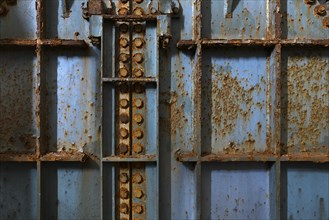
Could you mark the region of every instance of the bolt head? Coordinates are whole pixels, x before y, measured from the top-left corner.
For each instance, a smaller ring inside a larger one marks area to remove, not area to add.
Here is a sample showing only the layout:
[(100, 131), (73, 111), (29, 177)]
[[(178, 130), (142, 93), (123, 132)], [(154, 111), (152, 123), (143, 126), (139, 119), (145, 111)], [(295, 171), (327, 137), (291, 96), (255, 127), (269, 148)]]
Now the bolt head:
[(127, 77), (128, 75), (128, 70), (124, 67), (122, 68), (120, 68), (119, 73), (121, 77)]
[(127, 154), (128, 152), (128, 145), (122, 143), (120, 144), (119, 145), (119, 150), (120, 154)]
[(129, 116), (127, 114), (123, 113), (124, 114), (120, 114), (120, 122), (124, 124), (127, 124), (129, 121)]
[(133, 28), (134, 32), (138, 33), (142, 33), (144, 29), (142, 25), (140, 24), (136, 24), (136, 26), (135, 24)]
[(128, 54), (124, 53), (121, 53), (119, 56), (119, 60), (124, 63), (128, 62), (129, 58)]
[(125, 33), (127, 33), (129, 29), (128, 25), (126, 24), (121, 24), (119, 27), (120, 32)]
[(321, 16), (325, 16), (326, 14), (326, 7), (323, 5), (317, 5), (314, 9), (314, 13), (317, 15)]
[(124, 173), (120, 174), (119, 178), (121, 183), (127, 183), (129, 179), (129, 178), (127, 173)]
[(134, 121), (139, 124), (143, 122), (143, 116), (140, 114), (135, 114), (134, 117)]
[(134, 137), (138, 139), (142, 139), (144, 135), (142, 130), (140, 129), (136, 129), (134, 132)]
[(143, 54), (139, 53), (136, 53), (133, 57), (134, 61), (138, 63), (142, 63), (144, 59), (144, 58)]
[(329, 17), (327, 17), (323, 19), (323, 25), (324, 27), (329, 28)]
[(139, 144), (134, 144), (133, 147), (133, 151), (138, 154), (142, 152), (143, 150), (143, 146)]
[(143, 178), (141, 174), (138, 173), (134, 175), (133, 178), (133, 182), (139, 184), (143, 182)]
[(139, 198), (139, 199), (143, 197), (144, 194), (142, 190), (138, 189), (137, 188), (134, 192), (134, 196), (137, 198)]
[(142, 93), (144, 90), (144, 88), (141, 84), (137, 83), (134, 85), (134, 89), (136, 93)]
[(124, 128), (121, 128), (120, 131), (120, 136), (125, 139), (128, 138), (129, 134), (128, 130)]
[(139, 214), (143, 213), (143, 206), (139, 204), (137, 204), (136, 206), (135, 204), (134, 211)]
[(143, 16), (144, 12), (144, 10), (142, 8), (138, 7), (134, 9), (133, 14), (137, 16)]
[(124, 108), (125, 109), (129, 107), (129, 101), (126, 99), (121, 99), (120, 102), (120, 107)]
[(134, 102), (135, 106), (138, 108), (142, 108), (143, 106), (143, 100), (138, 98), (139, 99), (135, 99)]
[(121, 8), (118, 10), (118, 14), (122, 16), (124, 16), (128, 14), (128, 9), (126, 8)]
[(124, 48), (128, 47), (129, 43), (128, 39), (124, 38), (120, 38), (120, 39), (119, 43), (122, 48)]
[(128, 85), (126, 84), (121, 84), (119, 87), (120, 92), (123, 93), (128, 93), (129, 89)]
[(143, 70), (139, 68), (136, 68), (132, 71), (134, 72), (134, 76), (137, 77), (142, 77), (144, 73), (144, 71)]
[(121, 188), (120, 191), (120, 198), (125, 199), (127, 199), (129, 196), (129, 191), (125, 188)]
[(128, 214), (129, 210), (129, 206), (125, 203), (122, 203), (120, 206), (120, 212), (124, 214)]
[(139, 38), (134, 39), (134, 43), (133, 41), (135, 47), (137, 48), (141, 48), (142, 47), (144, 43), (143, 39)]

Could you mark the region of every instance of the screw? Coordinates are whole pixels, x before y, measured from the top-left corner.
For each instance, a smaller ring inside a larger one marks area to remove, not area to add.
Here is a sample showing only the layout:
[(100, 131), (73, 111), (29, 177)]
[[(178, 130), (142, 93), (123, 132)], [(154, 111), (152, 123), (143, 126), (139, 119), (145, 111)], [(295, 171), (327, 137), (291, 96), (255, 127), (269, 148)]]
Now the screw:
[(123, 183), (127, 183), (129, 179), (128, 175), (126, 174), (128, 173), (122, 173), (121, 175), (120, 173), (119, 179), (120, 177), (120, 182)]
[(142, 152), (143, 150), (143, 146), (139, 144), (134, 144), (133, 147), (134, 152), (138, 154)]
[(314, 4), (315, 2), (315, 0), (304, 0), (304, 3), (310, 5)]
[(120, 154), (126, 154), (128, 151), (128, 146), (125, 144), (121, 144), (123, 143), (119, 144), (119, 150)]
[(144, 135), (142, 130), (138, 129), (137, 128), (134, 132), (134, 138), (135, 136), (138, 140), (139, 139), (143, 138), (143, 134)]
[(125, 53), (121, 53), (119, 56), (119, 60), (124, 63), (126, 63), (128, 60), (129, 59), (128, 54)]
[(127, 124), (129, 121), (129, 116), (127, 114), (123, 113), (124, 114), (120, 114), (120, 121), (125, 124)]
[(120, 42), (119, 43), (121, 47), (125, 48), (129, 45), (129, 41), (125, 38), (120, 38)]
[(143, 122), (143, 116), (140, 114), (135, 114), (134, 117), (135, 122), (139, 124)]
[(121, 188), (120, 191), (120, 197), (123, 199), (127, 199), (129, 196), (129, 191), (125, 188)]
[(136, 68), (133, 70), (135, 76), (138, 77), (142, 77), (144, 73), (144, 71), (142, 69)]
[(141, 24), (138, 24), (134, 25), (134, 26), (133, 30), (134, 28), (134, 32), (139, 33), (141, 33), (143, 30), (143, 26)]
[(128, 137), (129, 133), (127, 129), (123, 128), (121, 128), (120, 131), (120, 136), (125, 139)]
[(134, 183), (138, 183), (139, 184), (143, 182), (143, 178), (141, 174), (138, 173), (133, 176), (133, 181)]
[(143, 206), (139, 204), (137, 205), (135, 205), (134, 209), (136, 213), (140, 214), (143, 213)]
[(123, 93), (127, 93), (129, 90), (129, 88), (127, 84), (121, 84), (119, 87), (120, 92)]
[(142, 16), (144, 13), (143, 9), (139, 7), (135, 8), (133, 12), (134, 14), (134, 15), (138, 16)]
[(322, 5), (317, 5), (314, 9), (314, 13), (320, 16), (325, 16), (326, 14), (326, 7)]
[(139, 99), (135, 99), (134, 102), (136, 107), (138, 108), (142, 108), (143, 106), (143, 100)]
[(129, 208), (127, 204), (126, 203), (122, 203), (120, 206), (120, 212), (124, 214), (127, 214), (129, 210)]
[(139, 4), (143, 2), (143, 0), (135, 0), (133, 1)]
[(128, 9), (126, 8), (121, 8), (118, 10), (118, 14), (122, 16), (127, 15), (128, 11)]
[(143, 54), (139, 53), (136, 53), (133, 57), (134, 61), (138, 63), (142, 63), (144, 59), (144, 58)]
[(123, 108), (128, 108), (129, 106), (129, 101), (126, 99), (121, 99), (120, 102), (120, 106)]
[(119, 72), (121, 77), (127, 77), (128, 75), (128, 70), (127, 69), (123, 67), (124, 68), (120, 68)]
[(129, 28), (127, 24), (122, 24), (119, 26), (119, 30), (123, 33), (127, 33)]
[(143, 197), (143, 191), (139, 189), (137, 189), (134, 191), (134, 195), (136, 198), (140, 198), (139, 199)]
[(327, 17), (323, 19), (323, 25), (324, 27), (329, 28), (329, 17)]
[(144, 43), (143, 39), (139, 38), (134, 39), (134, 43), (133, 41), (135, 47), (140, 48), (142, 47)]

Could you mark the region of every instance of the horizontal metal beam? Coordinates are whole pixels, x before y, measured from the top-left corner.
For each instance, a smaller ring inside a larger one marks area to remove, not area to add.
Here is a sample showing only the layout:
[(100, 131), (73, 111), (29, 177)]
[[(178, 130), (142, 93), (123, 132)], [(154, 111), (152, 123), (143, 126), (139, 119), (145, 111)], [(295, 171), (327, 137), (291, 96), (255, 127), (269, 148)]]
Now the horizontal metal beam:
[(125, 15), (121, 16), (119, 15), (109, 15), (105, 14), (101, 16), (106, 20), (121, 21), (156, 21), (157, 19), (157, 15), (145, 15), (141, 16), (133, 15)]
[(132, 156), (111, 156), (103, 158), (103, 162), (156, 162), (157, 160), (157, 156), (155, 155), (136, 155)]
[(3, 46), (14, 46), (31, 47), (35, 47), (38, 45), (49, 47), (78, 47), (87, 48), (88, 44), (83, 40), (63, 39), (50, 39), (34, 40), (30, 40), (12, 39), (0, 39), (0, 47)]
[(157, 78), (152, 77), (146, 78), (120, 78), (117, 77), (113, 78), (103, 78), (103, 82), (115, 83), (119, 82), (117, 83), (124, 82), (128, 82), (132, 83), (136, 82), (153, 83), (157, 83)]

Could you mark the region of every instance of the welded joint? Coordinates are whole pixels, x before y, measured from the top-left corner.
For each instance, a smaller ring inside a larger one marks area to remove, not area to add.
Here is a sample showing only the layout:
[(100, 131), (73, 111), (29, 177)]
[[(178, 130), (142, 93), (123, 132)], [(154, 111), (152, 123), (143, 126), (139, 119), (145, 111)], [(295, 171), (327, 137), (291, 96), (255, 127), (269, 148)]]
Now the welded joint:
[(224, 13), (226, 18), (232, 18), (233, 12), (232, 10), (233, 6), (233, 0), (225, 0), (224, 5)]

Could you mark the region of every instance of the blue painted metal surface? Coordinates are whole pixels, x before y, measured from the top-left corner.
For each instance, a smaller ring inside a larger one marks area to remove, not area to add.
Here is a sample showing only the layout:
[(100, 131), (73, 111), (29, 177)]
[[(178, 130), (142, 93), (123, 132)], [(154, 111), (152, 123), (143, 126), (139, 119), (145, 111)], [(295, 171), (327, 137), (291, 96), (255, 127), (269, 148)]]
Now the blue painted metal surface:
[(45, 0), (13, 1), (5, 0), (0, 2), (0, 219), (267, 219), (329, 219), (329, 101), (329, 53), (328, 2), (321, 0), (266, 0), (262, 1), (248, 0), (128, 0)]

